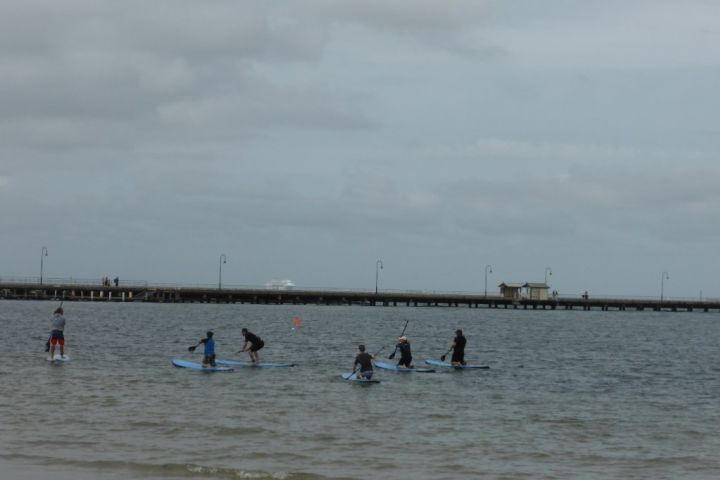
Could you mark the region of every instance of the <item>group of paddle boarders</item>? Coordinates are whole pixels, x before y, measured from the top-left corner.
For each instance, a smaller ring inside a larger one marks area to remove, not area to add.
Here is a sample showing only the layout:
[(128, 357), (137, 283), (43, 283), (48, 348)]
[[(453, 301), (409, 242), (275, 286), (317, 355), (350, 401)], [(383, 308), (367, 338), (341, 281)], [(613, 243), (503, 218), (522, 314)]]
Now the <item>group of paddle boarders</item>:
[[(373, 369), (372, 360), (376, 357), (367, 352), (364, 343), (358, 346), (358, 352), (353, 363), (352, 374), (356, 374), (356, 378), (361, 379), (370, 380), (373, 375)], [(411, 345), (408, 339), (405, 335), (401, 335), (398, 339), (398, 341), (393, 352), (388, 358), (392, 359), (399, 350), (400, 358), (397, 364), (397, 368), (416, 368), (412, 361)], [(464, 358), (464, 352), (467, 341), (461, 329), (457, 329), (448, 353), (452, 351), (451, 365), (458, 367), (467, 365)], [(440, 358), (444, 361), (447, 353)]]
[[(238, 353), (248, 351), (251, 362), (256, 365), (259, 361), (258, 351), (264, 347), (265, 343), (261, 338), (251, 332), (246, 328), (242, 328), (241, 333), (244, 338), (244, 343), (242, 348)], [(204, 345), (202, 366), (205, 368), (216, 367), (215, 343), (212, 331), (208, 331), (205, 338), (200, 339), (197, 345), (189, 347), (188, 350), (192, 352), (200, 345)]]
[[(65, 344), (64, 331), (66, 323), (64, 316), (64, 311), (61, 304), (53, 313), (51, 320), (51, 329), (50, 336), (46, 344), (46, 351), (50, 353), (49, 360), (53, 360), (57, 346), (59, 346), (61, 357), (65, 357)], [(376, 356), (367, 352), (365, 344), (360, 344), (353, 363), (352, 374), (357, 374), (358, 379), (370, 380), (373, 375), (373, 366), (372, 361)], [(262, 349), (265, 345), (264, 341), (246, 328), (242, 328), (241, 333), (244, 338), (244, 344), (238, 353), (248, 352), (251, 363), (255, 364), (259, 363), (258, 351)], [(204, 345), (202, 364), (203, 368), (216, 367), (216, 361), (214, 333), (208, 330), (205, 336), (195, 346), (187, 347), (192, 353), (199, 345)], [(412, 359), (411, 345), (407, 337), (403, 334), (398, 339), (395, 349), (389, 358), (393, 359), (397, 351), (401, 354), (397, 364), (397, 368), (415, 368)], [(461, 329), (457, 329), (448, 353), (452, 352), (451, 365), (456, 366), (465, 366), (464, 352), (467, 341)], [(445, 360), (446, 355), (441, 355), (441, 361)]]

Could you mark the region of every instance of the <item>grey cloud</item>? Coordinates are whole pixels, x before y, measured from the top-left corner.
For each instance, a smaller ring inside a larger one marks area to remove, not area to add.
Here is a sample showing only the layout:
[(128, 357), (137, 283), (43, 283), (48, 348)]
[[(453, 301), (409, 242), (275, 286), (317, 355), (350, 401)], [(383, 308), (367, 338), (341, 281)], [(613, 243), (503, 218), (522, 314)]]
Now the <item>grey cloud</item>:
[[(127, 2), (8, 0), (0, 8), (0, 234), (7, 253), (2, 268), (18, 274), (34, 271), (35, 250), (30, 261), (17, 260), (14, 253), (50, 243), (57, 272), (92, 272), (105, 260), (127, 268), (132, 276), (192, 280), (216, 267), (216, 252), (225, 251), (235, 260), (242, 250), (244, 278), (262, 278), (289, 265), (321, 285), (352, 284), (357, 271), (373, 273), (374, 261), (382, 254), (397, 288), (424, 288), (431, 277), (440, 290), (477, 281), (476, 265), (493, 259), (516, 279), (551, 264), (561, 279), (563, 267), (576, 270), (568, 285), (587, 279), (586, 271), (606, 269), (598, 285), (622, 271), (630, 278), (688, 251), (698, 264), (711, 257), (720, 233), (716, 137), (710, 133), (718, 117), (713, 94), (717, 75), (716, 47), (693, 48), (708, 39), (693, 34), (713, 19), (703, 8), (662, 2), (660, 15), (675, 12), (656, 41), (642, 12), (656, 4), (615, 2), (599, 7), (576, 2), (537, 6), (536, 2), (336, 1), (191, 1)], [(714, 279), (714, 260), (696, 275)], [(59, 264), (62, 249), (69, 252), (65, 266)], [(617, 289), (635, 288), (631, 278)], [(642, 21), (640, 30), (626, 27)]]
[(506, 53), (502, 46), (493, 43), (486, 39), (479, 39), (473, 30), (483, 26), (491, 9), (490, 2), (482, 0), (464, 0), (449, 2), (438, 2), (431, 0), (398, 0), (390, 2), (379, 0), (374, 0), (359, 2), (338, 2), (330, 0), (309, 0), (294, 7), (307, 17), (319, 18), (331, 23), (358, 25), (368, 29), (383, 33), (395, 38), (406, 37), (414, 40), (425, 47), (470, 57), (473, 59), (488, 60)]
[(720, 171), (645, 171), (629, 168), (576, 167), (565, 175), (553, 176), (538, 174), (526, 179), (499, 180), (468, 179), (443, 185), (436, 195), (441, 203), (437, 208), (458, 227), (489, 235), (572, 237), (582, 231), (609, 230), (668, 240), (691, 234), (703, 237), (720, 236), (720, 197), (715, 186), (720, 179)]
[(437, 31), (453, 32), (463, 28), (468, 28), (483, 22), (488, 11), (488, 2), (480, 0), (462, 0), (450, 2), (437, 2), (433, 0), (396, 0), (391, 2), (379, 0), (371, 0), (360, 2), (337, 2), (330, 0), (310, 0), (304, 3), (303, 8), (310, 8), (310, 12), (315, 15), (323, 15), (332, 20), (360, 24), (371, 28), (389, 31), (394, 33), (401, 32), (417, 33)]

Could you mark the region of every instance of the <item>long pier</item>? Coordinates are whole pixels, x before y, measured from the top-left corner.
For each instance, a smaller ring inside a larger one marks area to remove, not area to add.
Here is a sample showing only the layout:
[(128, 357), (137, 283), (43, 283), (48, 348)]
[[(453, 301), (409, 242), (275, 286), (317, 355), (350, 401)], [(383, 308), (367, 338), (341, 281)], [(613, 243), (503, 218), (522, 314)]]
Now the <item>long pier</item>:
[(681, 312), (720, 312), (720, 300), (639, 298), (588, 298), (560, 296), (552, 299), (537, 300), (524, 298), (516, 299), (493, 295), (414, 291), (378, 291), (315, 289), (229, 288), (198, 286), (153, 285), (142, 282), (132, 282), (116, 286), (77, 282), (48, 283), (28, 282), (0, 282), (0, 299), (105, 302), (205, 303), (278, 305), (282, 304), (305, 305), (347, 305), (368, 306), (449, 307), (542, 310), (660, 311)]

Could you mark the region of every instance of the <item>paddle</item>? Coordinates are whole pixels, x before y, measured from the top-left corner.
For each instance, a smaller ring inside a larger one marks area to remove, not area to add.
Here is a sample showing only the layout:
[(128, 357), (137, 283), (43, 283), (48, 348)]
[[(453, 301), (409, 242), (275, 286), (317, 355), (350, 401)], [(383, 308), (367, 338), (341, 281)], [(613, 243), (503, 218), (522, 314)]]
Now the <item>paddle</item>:
[(198, 346), (203, 342), (201, 341), (196, 344), (196, 345), (188, 347), (188, 351), (190, 352), (194, 352)]
[[(396, 344), (394, 351), (387, 357), (390, 359), (394, 359), (395, 355), (397, 351), (397, 346)], [(401, 337), (403, 336), (408, 325), (409, 321), (409, 319), (408, 318), (400, 336)]]
[(447, 352), (440, 357), (441, 361), (445, 361), (447, 354), (449, 354), (453, 349), (453, 347), (451, 347)]

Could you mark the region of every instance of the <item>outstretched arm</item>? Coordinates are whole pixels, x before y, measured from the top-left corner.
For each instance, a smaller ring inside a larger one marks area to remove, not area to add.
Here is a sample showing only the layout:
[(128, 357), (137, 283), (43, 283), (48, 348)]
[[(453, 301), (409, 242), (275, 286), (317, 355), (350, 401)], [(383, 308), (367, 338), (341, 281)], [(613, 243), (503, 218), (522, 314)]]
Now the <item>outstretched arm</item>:
[(188, 351), (193, 352), (194, 352), (196, 348), (202, 344), (207, 342), (207, 340), (208, 339), (204, 338), (200, 340), (199, 341), (196, 345), (189, 347), (188, 346)]

